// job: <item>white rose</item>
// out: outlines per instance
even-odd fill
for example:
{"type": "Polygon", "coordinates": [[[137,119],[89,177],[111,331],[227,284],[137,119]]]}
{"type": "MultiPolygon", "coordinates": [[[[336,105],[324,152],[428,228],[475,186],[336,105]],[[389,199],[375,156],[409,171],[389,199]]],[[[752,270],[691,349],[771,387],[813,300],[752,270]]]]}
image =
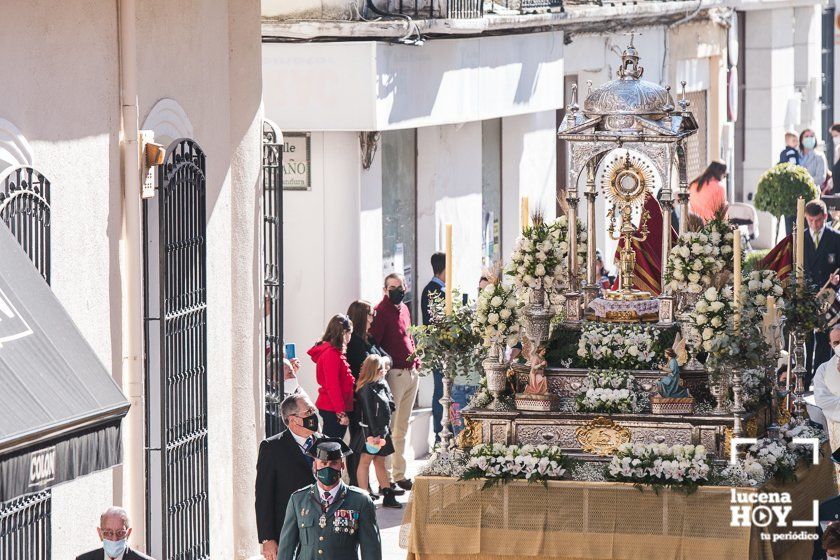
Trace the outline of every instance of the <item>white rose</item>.
{"type": "Polygon", "coordinates": [[[493,297],[490,301],[490,305],[494,307],[498,307],[502,305],[503,301],[501,297],[497,295],[493,297]]]}
{"type": "Polygon", "coordinates": [[[701,275],[699,273],[695,272],[691,272],[688,276],[688,278],[689,282],[696,283],[701,279],[701,275]]]}
{"type": "Polygon", "coordinates": [[[535,269],[535,275],[539,277],[545,276],[546,274],[546,270],[544,265],[542,264],[538,264],[535,269]]]}
{"type": "Polygon", "coordinates": [[[707,300],[711,302],[715,302],[717,299],[718,295],[717,291],[714,287],[710,287],[705,291],[704,296],[707,300]]]}
{"type": "Polygon", "coordinates": [[[701,313],[705,313],[708,309],[708,304],[703,300],[698,300],[698,301],[695,308],[697,312],[701,313]]]}
{"type": "Polygon", "coordinates": [[[761,286],[761,284],[756,280],[750,280],[748,283],[748,289],[752,291],[754,291],[758,290],[761,286]]]}
{"type": "Polygon", "coordinates": [[[695,323],[698,325],[702,325],[706,323],[707,321],[707,317],[706,315],[701,313],[697,315],[695,319],[695,323]]]}
{"type": "Polygon", "coordinates": [[[499,315],[495,313],[492,313],[488,315],[488,322],[492,325],[496,325],[499,321],[499,315]]]}
{"type": "Polygon", "coordinates": [[[721,318],[719,317],[714,317],[711,321],[711,325],[716,328],[721,326],[722,322],[721,318]]]}
{"type": "Polygon", "coordinates": [[[710,304],[710,308],[711,312],[717,312],[724,308],[724,304],[719,301],[715,301],[710,304]]]}
{"type": "Polygon", "coordinates": [[[501,319],[506,320],[511,317],[512,313],[510,309],[506,308],[505,308],[500,311],[499,315],[500,315],[501,319]]]}
{"type": "Polygon", "coordinates": [[[714,333],[713,329],[706,327],[702,332],[702,336],[703,340],[709,340],[713,337],[714,333]]]}

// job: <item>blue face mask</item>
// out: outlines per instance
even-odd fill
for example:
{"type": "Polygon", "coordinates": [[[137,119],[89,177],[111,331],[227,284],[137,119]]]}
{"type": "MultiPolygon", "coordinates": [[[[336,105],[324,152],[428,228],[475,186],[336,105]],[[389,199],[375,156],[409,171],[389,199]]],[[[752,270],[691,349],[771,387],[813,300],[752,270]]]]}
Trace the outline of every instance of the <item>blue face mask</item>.
{"type": "Polygon", "coordinates": [[[103,541],[103,548],[105,553],[107,557],[112,558],[116,558],[123,554],[127,548],[127,544],[126,539],[124,539],[117,541],[106,540],[103,541]]]}
{"type": "Polygon", "coordinates": [[[330,467],[324,467],[317,470],[316,475],[317,479],[325,486],[332,486],[336,484],[340,479],[341,473],[340,471],[330,467]]]}
{"type": "Polygon", "coordinates": [[[368,453],[373,455],[378,453],[380,449],[380,446],[373,445],[369,443],[366,443],[365,446],[366,450],[368,453]]]}
{"type": "Polygon", "coordinates": [[[814,137],[807,137],[803,139],[803,146],[807,149],[814,149],[816,145],[816,138],[814,137]]]}

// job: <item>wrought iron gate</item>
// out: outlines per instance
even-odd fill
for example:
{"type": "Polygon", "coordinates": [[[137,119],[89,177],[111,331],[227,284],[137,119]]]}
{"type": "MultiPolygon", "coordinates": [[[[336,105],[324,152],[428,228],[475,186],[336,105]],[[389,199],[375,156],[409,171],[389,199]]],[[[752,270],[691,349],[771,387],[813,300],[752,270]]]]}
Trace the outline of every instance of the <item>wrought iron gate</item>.
{"type": "MultiPolygon", "coordinates": [[[[50,283],[50,181],[39,172],[31,167],[24,166],[7,169],[0,180],[0,218],[8,227],[46,281],[50,283]]],[[[51,489],[28,495],[0,504],[0,559],[10,558],[25,558],[29,560],[49,560],[51,556],[51,489]]]]}
{"type": "Polygon", "coordinates": [[[46,281],[50,282],[50,181],[34,168],[25,166],[13,168],[5,173],[0,186],[0,218],[9,228],[46,281]]]}
{"type": "Polygon", "coordinates": [[[822,107],[821,116],[822,132],[826,138],[826,152],[829,162],[833,162],[835,148],[832,136],[827,132],[834,122],[834,83],[835,25],[835,7],[824,8],[822,15],[821,64],[822,68],[821,99],[822,107]]]}
{"type": "Polygon", "coordinates": [[[282,207],[282,146],[278,139],[278,133],[271,123],[264,121],[263,128],[263,248],[265,309],[264,314],[265,354],[265,404],[266,438],[275,435],[284,429],[280,409],[284,393],[283,356],[283,317],[282,262],[283,258],[282,207]]]}
{"type": "MultiPolygon", "coordinates": [[[[155,251],[147,244],[147,325],[159,324],[158,330],[147,328],[147,345],[153,336],[154,353],[146,359],[159,361],[146,367],[159,368],[159,387],[147,387],[147,394],[159,395],[160,449],[149,449],[160,453],[160,533],[159,537],[160,555],[165,560],[194,560],[209,559],[208,447],[207,356],[205,156],[198,144],[189,139],[178,139],[168,147],[164,163],[158,170],[157,223],[158,244],[155,251]],[[150,278],[154,269],[149,266],[148,251],[157,252],[159,266],[157,279],[150,278]],[[150,317],[150,306],[153,315],[156,307],[160,317],[150,317]]],[[[151,236],[149,211],[154,209],[147,201],[144,208],[147,241],[151,236]]]]}

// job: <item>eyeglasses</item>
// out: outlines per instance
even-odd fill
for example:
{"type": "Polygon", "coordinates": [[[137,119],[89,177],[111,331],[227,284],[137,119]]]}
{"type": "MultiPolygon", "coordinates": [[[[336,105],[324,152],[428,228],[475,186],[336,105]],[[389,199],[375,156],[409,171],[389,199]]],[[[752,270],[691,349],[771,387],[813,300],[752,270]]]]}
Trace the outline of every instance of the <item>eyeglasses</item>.
{"type": "Polygon", "coordinates": [[[117,531],[102,529],[100,527],[100,531],[103,537],[104,537],[108,540],[120,540],[124,539],[127,535],[127,530],[121,530],[117,531]]]}

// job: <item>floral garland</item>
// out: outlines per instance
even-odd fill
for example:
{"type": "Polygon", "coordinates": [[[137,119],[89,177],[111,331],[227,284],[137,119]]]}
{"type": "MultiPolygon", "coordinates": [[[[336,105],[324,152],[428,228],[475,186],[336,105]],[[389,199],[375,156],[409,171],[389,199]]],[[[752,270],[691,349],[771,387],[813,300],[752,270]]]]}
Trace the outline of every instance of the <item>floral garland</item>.
{"type": "Polygon", "coordinates": [[[608,369],[647,369],[659,359],[655,350],[658,338],[658,331],[649,325],[632,323],[622,324],[607,324],[596,322],[584,322],[578,346],[577,353],[586,367],[598,367],[608,369]]]}
{"type": "Polygon", "coordinates": [[[579,412],[612,413],[627,413],[640,412],[642,408],[642,402],[638,396],[640,392],[636,379],[626,371],[614,370],[590,370],[575,399],[576,407],[579,412]]]}
{"type": "Polygon", "coordinates": [[[639,484],[648,484],[656,486],[680,486],[692,491],[699,485],[709,482],[711,468],[708,462],[706,448],[701,445],[677,445],[627,443],[620,445],[606,469],[606,475],[608,479],[639,484]]]}
{"type": "Polygon", "coordinates": [[[727,286],[720,290],[713,286],[706,289],[699,298],[695,306],[695,310],[690,315],[693,326],[699,334],[702,350],[709,352],[713,350],[716,341],[726,335],[727,322],[732,313],[732,288],[727,286]]]}
{"type": "Polygon", "coordinates": [[[745,292],[746,296],[743,300],[744,306],[749,306],[756,307],[762,310],[767,306],[767,297],[772,296],[776,298],[777,306],[782,307],[782,298],[784,291],[778,276],[775,271],[769,270],[753,270],[746,279],[746,288],[745,292]]]}
{"type": "Polygon", "coordinates": [[[518,341],[519,330],[518,313],[518,301],[514,288],[504,286],[500,283],[487,285],[479,295],[476,307],[475,319],[473,325],[478,334],[482,339],[484,347],[489,347],[495,344],[505,342],[511,346],[518,341]]]}
{"type": "MultiPolygon", "coordinates": [[[[529,289],[545,289],[549,294],[562,292],[569,284],[569,271],[565,263],[568,256],[568,217],[562,216],[550,223],[543,221],[541,216],[535,215],[533,220],[534,224],[524,230],[517,240],[506,274],[512,277],[515,288],[520,292],[529,289]]],[[[579,275],[585,270],[586,254],[586,231],[581,221],[577,220],[577,250],[579,258],[579,275]]]]}
{"type": "Polygon", "coordinates": [[[538,445],[508,446],[498,443],[475,446],[471,451],[466,469],[460,477],[463,481],[482,478],[487,479],[484,486],[486,488],[495,484],[508,482],[515,479],[524,479],[530,482],[540,481],[544,483],[551,479],[561,479],[572,466],[572,461],[564,454],[559,446],[538,445]]]}
{"type": "Polygon", "coordinates": [[[815,427],[806,419],[794,419],[780,428],[776,438],[767,437],[762,438],[749,447],[743,459],[723,470],[721,474],[732,479],[736,482],[757,486],[774,478],[782,483],[796,480],[795,470],[799,461],[804,460],[805,464],[810,465],[813,451],[811,446],[793,442],[793,438],[815,438],[822,444],[827,440],[826,432],[815,427]]]}
{"type": "Polygon", "coordinates": [[[689,232],[681,235],[669,254],[666,270],[665,282],[669,290],[673,293],[685,292],[699,294],[712,285],[716,275],[725,268],[731,268],[733,231],[723,219],[716,218],[708,222],[699,232],[689,232]]]}

